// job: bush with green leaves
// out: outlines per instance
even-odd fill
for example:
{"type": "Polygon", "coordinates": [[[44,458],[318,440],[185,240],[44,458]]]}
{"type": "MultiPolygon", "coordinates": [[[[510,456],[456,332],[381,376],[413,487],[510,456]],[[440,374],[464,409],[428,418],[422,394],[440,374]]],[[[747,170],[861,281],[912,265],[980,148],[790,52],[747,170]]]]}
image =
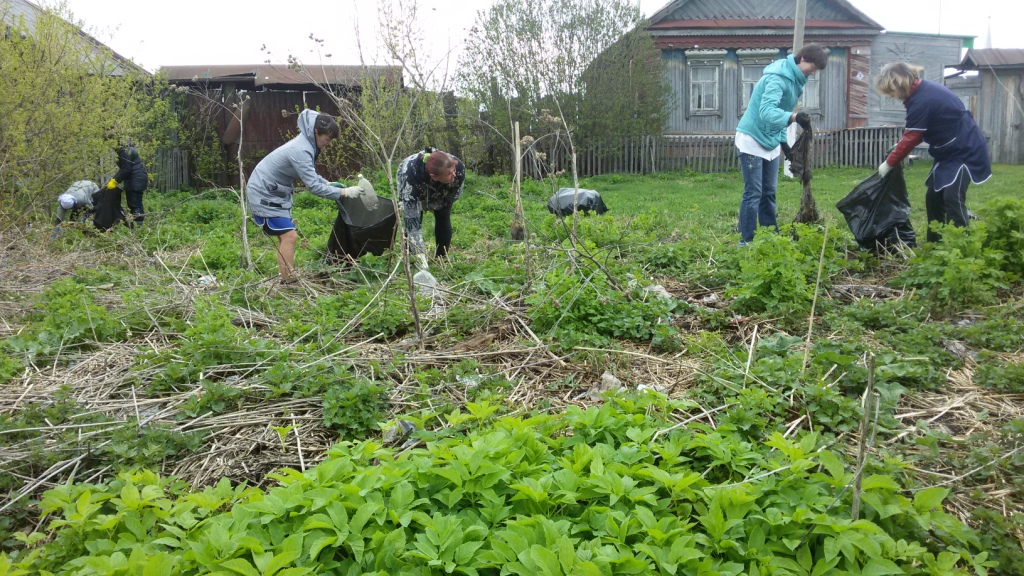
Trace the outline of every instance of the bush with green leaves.
{"type": "Polygon", "coordinates": [[[659,244],[643,247],[635,252],[642,264],[655,271],[674,274],[686,272],[694,256],[694,249],[690,243],[681,242],[659,244]]]}
{"type": "Polygon", "coordinates": [[[37,299],[36,310],[30,317],[31,323],[17,335],[4,340],[1,344],[6,353],[14,357],[34,358],[38,356],[48,357],[66,350],[78,348],[94,343],[119,341],[125,337],[125,325],[105,306],[95,303],[96,297],[95,292],[73,278],[67,277],[58,280],[49,285],[37,299]]]}
{"type": "Polygon", "coordinates": [[[389,401],[386,388],[379,383],[359,377],[338,381],[322,395],[324,425],[339,431],[345,439],[362,439],[379,430],[377,423],[386,420],[389,401]]]}
{"type": "Polygon", "coordinates": [[[1024,393],[1024,364],[1002,361],[989,352],[982,352],[978,358],[978,363],[972,381],[981,386],[986,387],[1013,394],[1024,393]]]}
{"type": "MultiPolygon", "coordinates": [[[[183,327],[175,348],[148,351],[138,356],[137,369],[147,373],[154,373],[149,382],[152,392],[161,392],[208,381],[207,386],[244,374],[249,375],[259,372],[259,367],[271,364],[271,360],[279,360],[288,358],[288,351],[275,341],[265,338],[254,337],[249,331],[233,324],[234,314],[213,297],[200,297],[195,300],[196,312],[183,327]]],[[[195,407],[202,412],[205,408],[195,407]]]]}
{"type": "Polygon", "coordinates": [[[1002,270],[1012,275],[1017,279],[1024,278],[1024,200],[1012,197],[1004,197],[991,200],[983,206],[981,212],[987,230],[984,241],[984,247],[1003,253],[1002,270]]]}
{"type": "Polygon", "coordinates": [[[47,492],[40,507],[53,518],[46,533],[20,535],[25,548],[6,560],[8,573],[97,574],[150,573],[158,574],[227,573],[296,576],[304,574],[666,574],[823,574],[830,571],[863,574],[983,574],[992,564],[974,532],[941,509],[949,490],[935,487],[908,493],[890,477],[868,474],[862,482],[863,518],[851,519],[848,512],[853,471],[813,433],[790,439],[777,432],[762,442],[749,443],[726,427],[680,429],[658,435],[671,404],[653,395],[612,400],[600,408],[570,408],[564,415],[496,419],[493,405],[471,403],[449,417],[451,424],[475,423],[467,434],[440,439],[401,453],[370,442],[337,444],[322,463],[304,472],[285,470],[275,476],[280,486],[263,491],[221,484],[192,494],[183,485],[147,472],[123,473],[107,485],[65,484],[47,492]]]}
{"type": "Polygon", "coordinates": [[[525,299],[536,332],[551,336],[565,347],[570,347],[576,342],[607,343],[611,338],[641,341],[649,341],[656,335],[655,326],[666,321],[675,304],[674,300],[663,298],[652,292],[645,293],[640,286],[617,286],[606,270],[594,267],[555,268],[533,285],[533,290],[525,299]]]}
{"type": "Polygon", "coordinates": [[[986,247],[987,229],[985,223],[979,222],[969,228],[962,228],[951,225],[937,225],[942,235],[941,241],[924,245],[910,262],[910,266],[896,278],[895,283],[915,288],[939,311],[950,312],[996,303],[998,292],[1007,288],[1007,276],[1003,269],[1005,255],[1002,251],[986,247]]]}
{"type": "Polygon", "coordinates": [[[737,311],[745,314],[758,313],[767,313],[779,318],[782,323],[788,325],[802,320],[809,313],[814,294],[819,262],[823,262],[822,284],[828,287],[830,276],[839,269],[835,241],[825,246],[824,259],[822,259],[822,245],[825,241],[823,234],[803,225],[796,225],[779,235],[764,231],[756,235],[754,242],[733,253],[738,263],[738,270],[731,279],[727,293],[734,298],[733,305],[737,311]]]}

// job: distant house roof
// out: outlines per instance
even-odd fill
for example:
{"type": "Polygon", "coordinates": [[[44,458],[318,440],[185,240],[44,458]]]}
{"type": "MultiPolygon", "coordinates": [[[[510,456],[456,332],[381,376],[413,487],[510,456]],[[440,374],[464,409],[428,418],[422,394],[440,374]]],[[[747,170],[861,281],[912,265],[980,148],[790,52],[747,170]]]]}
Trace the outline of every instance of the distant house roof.
{"type": "Polygon", "coordinates": [[[963,70],[974,70],[990,68],[1017,68],[1024,67],[1024,49],[972,49],[968,50],[961,62],[956,68],[963,70]]]}
{"type": "MultiPolygon", "coordinates": [[[[748,0],[675,0],[668,3],[651,17],[648,29],[659,49],[716,48],[776,48],[787,45],[793,35],[795,7],[791,0],[765,0],[755,3],[748,0]]],[[[841,43],[868,42],[884,28],[845,0],[808,0],[805,24],[805,40],[809,42],[841,43]]]]}
{"type": "MultiPolygon", "coordinates": [[[[4,24],[13,25],[18,19],[22,19],[29,31],[34,31],[37,19],[47,11],[28,0],[2,0],[10,9],[4,15],[4,24]]],[[[140,66],[110,48],[94,37],[77,27],[73,23],[68,23],[77,28],[80,36],[93,46],[94,50],[104,49],[110,52],[112,58],[117,65],[109,74],[113,76],[123,76],[129,71],[143,74],[150,76],[151,74],[140,66]]],[[[49,10],[53,14],[59,16],[59,13],[49,10]]]]}
{"type": "Polygon", "coordinates": [[[237,88],[261,89],[274,88],[304,88],[313,89],[318,84],[340,87],[359,87],[366,79],[381,80],[402,85],[402,68],[398,66],[329,65],[305,67],[301,69],[292,67],[286,64],[250,64],[248,65],[205,65],[165,66],[160,69],[169,82],[177,84],[215,84],[234,83],[237,88]]]}

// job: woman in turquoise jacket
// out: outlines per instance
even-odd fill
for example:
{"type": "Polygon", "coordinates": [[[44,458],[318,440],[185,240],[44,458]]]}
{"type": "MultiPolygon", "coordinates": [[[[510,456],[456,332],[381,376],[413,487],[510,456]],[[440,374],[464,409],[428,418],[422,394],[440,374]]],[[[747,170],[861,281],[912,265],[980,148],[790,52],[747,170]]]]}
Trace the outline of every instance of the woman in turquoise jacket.
{"type": "Polygon", "coordinates": [[[804,129],[810,129],[810,118],[805,112],[793,113],[809,76],[826,67],[827,51],[819,44],[808,44],[795,54],[773,63],[764,69],[763,75],[754,88],[748,106],[738,125],[735,142],[738,152],[744,187],[739,213],[738,229],[741,235],[741,245],[745,245],[753,240],[757,225],[778,228],[776,218],[776,197],[780,151],[789,157],[786,128],[795,121],[804,129]]]}

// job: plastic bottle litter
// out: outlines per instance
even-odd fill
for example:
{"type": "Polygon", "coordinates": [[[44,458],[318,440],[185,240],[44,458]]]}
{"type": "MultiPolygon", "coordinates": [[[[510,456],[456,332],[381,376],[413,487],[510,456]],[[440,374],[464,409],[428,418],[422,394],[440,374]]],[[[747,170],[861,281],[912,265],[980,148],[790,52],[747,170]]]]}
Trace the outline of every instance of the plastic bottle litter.
{"type": "Polygon", "coordinates": [[[434,276],[427,270],[420,270],[414,275],[413,279],[414,283],[421,292],[421,293],[432,296],[436,291],[438,284],[438,282],[434,276]]]}

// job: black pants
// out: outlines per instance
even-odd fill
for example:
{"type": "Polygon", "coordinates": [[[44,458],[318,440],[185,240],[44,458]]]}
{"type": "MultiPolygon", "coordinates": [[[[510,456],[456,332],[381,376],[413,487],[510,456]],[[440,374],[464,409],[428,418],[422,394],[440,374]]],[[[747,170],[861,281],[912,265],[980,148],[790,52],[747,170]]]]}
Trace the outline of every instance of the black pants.
{"type": "Polygon", "coordinates": [[[436,244],[435,257],[446,256],[450,247],[453,231],[451,221],[451,216],[452,204],[440,209],[433,210],[435,221],[435,240],[436,244]]]}
{"type": "Polygon", "coordinates": [[[965,202],[966,192],[971,181],[967,169],[961,169],[955,181],[937,192],[934,188],[934,176],[930,175],[926,183],[927,189],[925,200],[927,219],[929,226],[926,238],[930,242],[936,242],[941,239],[941,235],[931,230],[931,224],[935,222],[946,224],[951,223],[959,227],[969,227],[969,218],[965,202]]]}
{"type": "Polygon", "coordinates": [[[143,195],[143,191],[126,191],[126,198],[128,207],[135,223],[141,224],[144,220],[143,195]]]}

